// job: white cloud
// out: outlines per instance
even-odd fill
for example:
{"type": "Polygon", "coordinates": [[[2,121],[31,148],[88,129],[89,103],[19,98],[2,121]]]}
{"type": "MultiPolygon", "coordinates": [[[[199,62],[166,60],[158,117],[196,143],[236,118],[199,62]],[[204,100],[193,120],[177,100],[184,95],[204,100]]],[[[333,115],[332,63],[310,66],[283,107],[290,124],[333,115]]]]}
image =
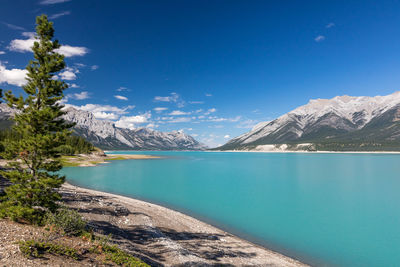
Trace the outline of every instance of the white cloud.
{"type": "Polygon", "coordinates": [[[43,0],[39,3],[43,5],[47,5],[56,4],[63,3],[71,1],[72,0],[43,0]]]}
{"type": "Polygon", "coordinates": [[[120,86],[122,87],[119,87],[116,91],[120,92],[124,91],[128,91],[130,90],[126,87],[120,86]]]}
{"type": "Polygon", "coordinates": [[[161,113],[163,111],[168,110],[168,108],[164,107],[157,107],[152,110],[156,111],[157,113],[161,113]]]}
{"type": "Polygon", "coordinates": [[[72,71],[67,69],[67,70],[64,71],[59,74],[61,78],[61,79],[68,80],[75,80],[77,78],[76,74],[72,71]]]}
{"type": "Polygon", "coordinates": [[[63,16],[69,15],[72,13],[69,11],[65,11],[60,13],[59,13],[51,15],[50,17],[49,15],[49,19],[56,19],[63,16]]]}
{"type": "MultiPolygon", "coordinates": [[[[126,114],[129,112],[127,110],[133,109],[135,106],[130,105],[123,108],[107,105],[93,104],[89,104],[78,106],[69,104],[65,104],[66,107],[72,107],[76,109],[87,111],[93,113],[94,116],[98,119],[116,120],[117,119],[122,115],[126,114]]],[[[65,100],[64,98],[63,101],[63,105],[68,99],[68,95],[65,100]]]]}
{"type": "Polygon", "coordinates": [[[206,115],[208,115],[217,111],[216,108],[210,108],[212,109],[208,109],[207,112],[203,113],[206,115]]]}
{"type": "Polygon", "coordinates": [[[185,102],[181,99],[180,95],[174,92],[169,95],[171,96],[155,96],[154,99],[155,102],[171,102],[176,103],[179,108],[183,107],[185,104],[185,102]]]}
{"type": "Polygon", "coordinates": [[[172,95],[163,97],[161,96],[155,96],[154,101],[161,102],[176,102],[178,100],[179,96],[179,95],[175,93],[171,93],[171,94],[172,95]]]}
{"type": "Polygon", "coordinates": [[[2,55],[6,53],[4,51],[0,51],[0,55],[2,55]]]}
{"type": "Polygon", "coordinates": [[[90,93],[86,91],[82,91],[81,93],[68,94],[67,97],[68,98],[70,98],[78,100],[82,100],[90,98],[89,94],[90,93]]]}
{"type": "Polygon", "coordinates": [[[328,29],[334,27],[335,25],[335,23],[331,23],[333,22],[329,23],[326,25],[326,29],[327,27],[328,29]]]}
{"type": "Polygon", "coordinates": [[[80,88],[80,86],[74,83],[70,84],[68,84],[69,88],[80,88]]]}
{"type": "MultiPolygon", "coordinates": [[[[203,121],[216,122],[221,122],[225,121],[232,122],[236,122],[240,120],[241,118],[241,116],[237,116],[232,118],[226,118],[214,116],[210,116],[205,120],[203,121]]],[[[200,119],[204,118],[204,116],[199,116],[198,118],[200,119]],[[199,117],[203,117],[201,118],[199,117]]]]}
{"type": "Polygon", "coordinates": [[[76,47],[68,45],[62,45],[58,50],[59,53],[64,55],[65,57],[82,56],[83,56],[89,52],[89,50],[85,47],[76,47]]]}
{"type": "Polygon", "coordinates": [[[21,33],[21,35],[25,37],[32,38],[34,38],[36,34],[35,32],[25,32],[27,31],[21,33]]]}
{"type": "Polygon", "coordinates": [[[100,67],[97,65],[93,65],[92,67],[91,65],[91,70],[96,70],[100,67]]]}
{"type": "Polygon", "coordinates": [[[204,101],[189,101],[190,104],[204,104],[204,101]]]}
{"type": "Polygon", "coordinates": [[[170,120],[167,122],[173,123],[177,123],[190,122],[191,120],[191,118],[187,117],[178,117],[180,118],[175,118],[171,120],[170,120]]]}
{"type": "MultiPolygon", "coordinates": [[[[34,34],[35,33],[28,32],[24,32],[22,35],[26,37],[30,37],[27,39],[15,39],[11,41],[8,47],[9,50],[17,52],[32,52],[32,48],[36,40],[34,34]]],[[[82,56],[88,53],[89,51],[87,48],[83,47],[76,47],[68,45],[63,45],[56,51],[58,52],[66,57],[81,56],[82,56]]]]}
{"type": "Polygon", "coordinates": [[[146,124],[146,128],[157,128],[160,126],[152,123],[151,123],[147,125],[146,124]]]}
{"type": "Polygon", "coordinates": [[[324,40],[325,40],[325,36],[321,35],[318,36],[313,39],[317,42],[320,42],[324,40]]]}
{"type": "Polygon", "coordinates": [[[129,99],[127,97],[119,95],[114,95],[115,98],[121,100],[127,101],[129,99]]]}
{"type": "Polygon", "coordinates": [[[209,93],[206,93],[205,96],[207,97],[211,97],[213,95],[209,93]]]}
{"type": "Polygon", "coordinates": [[[147,120],[151,118],[151,114],[152,113],[148,112],[147,113],[139,115],[131,116],[123,116],[114,124],[118,127],[123,128],[133,129],[136,128],[136,125],[139,124],[147,123],[149,121],[147,120]]]}
{"type": "Polygon", "coordinates": [[[170,113],[169,114],[169,115],[174,116],[189,115],[192,113],[190,112],[186,112],[178,110],[175,110],[170,113]]]}
{"type": "Polygon", "coordinates": [[[27,80],[25,79],[27,72],[27,70],[21,69],[6,69],[6,67],[0,61],[0,84],[2,83],[6,83],[12,85],[21,86],[26,84],[27,80]]]}
{"type": "MultiPolygon", "coordinates": [[[[9,46],[8,47],[9,50],[17,52],[31,52],[35,41],[34,37],[30,37],[29,39],[16,39],[11,41],[9,46]]],[[[27,34],[26,32],[25,34],[27,34]]]]}
{"type": "Polygon", "coordinates": [[[93,112],[93,114],[97,119],[114,120],[118,119],[119,115],[118,115],[114,113],[109,113],[100,111],[98,112],[93,112]]]}
{"type": "Polygon", "coordinates": [[[225,135],[224,137],[225,139],[229,139],[230,137],[230,135],[225,135]]]}
{"type": "Polygon", "coordinates": [[[87,111],[95,113],[96,112],[113,112],[119,115],[122,115],[127,113],[127,110],[132,109],[135,107],[133,106],[129,106],[122,108],[114,106],[109,105],[91,104],[85,104],[87,105],[77,106],[72,106],[78,109],[87,111]]]}

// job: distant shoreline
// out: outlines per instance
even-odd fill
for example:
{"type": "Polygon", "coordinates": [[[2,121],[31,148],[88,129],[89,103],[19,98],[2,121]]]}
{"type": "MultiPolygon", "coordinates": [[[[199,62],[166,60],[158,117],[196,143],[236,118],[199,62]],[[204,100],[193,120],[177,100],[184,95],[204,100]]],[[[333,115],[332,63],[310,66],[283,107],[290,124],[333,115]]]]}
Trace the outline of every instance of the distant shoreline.
{"type": "Polygon", "coordinates": [[[239,152],[244,153],[242,152],[263,153],[296,153],[313,154],[311,153],[320,154],[400,154],[400,151],[299,151],[295,150],[279,151],[269,151],[247,150],[188,150],[190,151],[184,150],[105,150],[104,153],[108,153],[111,155],[125,155],[123,154],[113,154],[113,152],[121,151],[122,152],[178,152],[239,152]]]}
{"type": "Polygon", "coordinates": [[[247,150],[216,150],[214,151],[210,150],[205,151],[208,152],[241,152],[262,153],[292,153],[317,154],[400,154],[400,151],[267,151],[247,150]]]}

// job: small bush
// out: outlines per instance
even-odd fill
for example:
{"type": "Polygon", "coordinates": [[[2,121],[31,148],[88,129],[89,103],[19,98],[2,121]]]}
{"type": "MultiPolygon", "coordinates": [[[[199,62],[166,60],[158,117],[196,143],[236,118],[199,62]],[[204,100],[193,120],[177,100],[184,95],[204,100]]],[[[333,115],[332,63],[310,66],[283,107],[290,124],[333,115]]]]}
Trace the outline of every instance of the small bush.
{"type": "Polygon", "coordinates": [[[0,218],[7,218],[13,221],[33,224],[36,225],[42,225],[43,222],[44,212],[45,211],[41,210],[35,209],[31,207],[16,205],[14,204],[10,201],[3,201],[5,202],[0,202],[0,218]]]}
{"type": "Polygon", "coordinates": [[[103,249],[106,256],[106,259],[111,261],[118,265],[130,267],[148,267],[150,266],[145,263],[144,263],[126,252],[120,249],[116,246],[115,245],[111,246],[110,245],[106,245],[103,249]]]}
{"type": "Polygon", "coordinates": [[[95,244],[89,251],[93,253],[106,256],[105,259],[114,263],[121,266],[132,267],[150,267],[150,266],[133,256],[117,247],[116,245],[110,245],[111,234],[106,236],[96,236],[94,240],[95,244]]]}
{"type": "Polygon", "coordinates": [[[85,230],[87,224],[85,220],[82,219],[81,215],[77,212],[73,210],[65,208],[61,208],[54,213],[47,213],[45,219],[45,223],[50,226],[55,226],[56,230],[61,231],[68,235],[77,235],[82,234],[85,230]]]}
{"type": "Polygon", "coordinates": [[[43,256],[43,254],[48,253],[55,255],[66,256],[74,259],[77,260],[79,259],[79,255],[75,249],[62,245],[46,242],[40,242],[33,240],[30,240],[26,241],[20,241],[19,244],[19,248],[22,254],[26,257],[31,257],[38,258],[43,256]]]}

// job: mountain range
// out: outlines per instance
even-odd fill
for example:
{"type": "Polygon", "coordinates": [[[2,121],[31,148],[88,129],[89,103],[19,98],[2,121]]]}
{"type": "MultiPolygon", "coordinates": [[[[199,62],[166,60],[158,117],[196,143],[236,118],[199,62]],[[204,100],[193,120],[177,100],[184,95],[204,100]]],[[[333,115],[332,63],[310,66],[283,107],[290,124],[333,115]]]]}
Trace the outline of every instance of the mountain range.
{"type": "Polygon", "coordinates": [[[370,97],[365,96],[355,97],[345,95],[335,97],[331,99],[320,99],[310,100],[308,104],[299,107],[285,114],[274,120],[262,122],[253,127],[251,131],[232,139],[216,150],[258,150],[262,151],[283,150],[312,150],[361,151],[400,150],[400,92],[396,92],[390,95],[370,97]]]}
{"type": "MultiPolygon", "coordinates": [[[[147,128],[129,129],[116,127],[114,123],[110,121],[96,119],[94,115],[90,112],[76,109],[72,107],[65,108],[67,113],[64,117],[68,121],[75,123],[74,129],[74,134],[81,136],[99,148],[112,150],[113,149],[142,150],[205,150],[207,147],[182,131],[162,132],[147,128]]],[[[10,119],[15,112],[12,108],[3,103],[0,106],[0,128],[9,128],[13,122],[10,119]]]]}

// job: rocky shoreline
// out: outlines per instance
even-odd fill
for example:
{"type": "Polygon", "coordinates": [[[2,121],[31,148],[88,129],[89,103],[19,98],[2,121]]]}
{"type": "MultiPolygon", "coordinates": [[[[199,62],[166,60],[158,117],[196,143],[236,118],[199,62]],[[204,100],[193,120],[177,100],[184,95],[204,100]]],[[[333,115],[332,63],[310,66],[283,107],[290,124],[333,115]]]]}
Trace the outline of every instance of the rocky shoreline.
{"type": "Polygon", "coordinates": [[[99,233],[106,235],[112,234],[112,241],[142,260],[152,266],[308,266],[298,261],[261,247],[239,238],[184,214],[161,206],[130,198],[82,188],[67,183],[62,186],[61,191],[65,205],[78,211],[88,220],[90,225],[99,233]]]}

